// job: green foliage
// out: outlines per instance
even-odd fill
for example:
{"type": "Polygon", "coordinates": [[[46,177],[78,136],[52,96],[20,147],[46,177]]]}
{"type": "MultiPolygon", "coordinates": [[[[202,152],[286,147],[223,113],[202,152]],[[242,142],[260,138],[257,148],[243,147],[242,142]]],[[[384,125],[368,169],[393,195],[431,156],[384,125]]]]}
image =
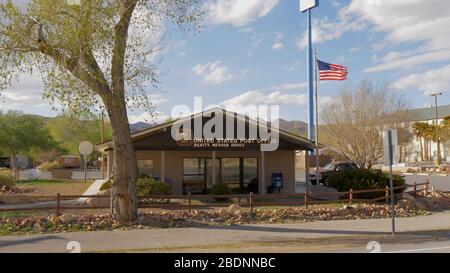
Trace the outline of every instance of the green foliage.
{"type": "Polygon", "coordinates": [[[232,190],[229,188],[228,184],[220,182],[221,183],[217,183],[214,185],[209,189],[209,193],[213,195],[228,195],[232,194],[232,190]]]}
{"type": "Polygon", "coordinates": [[[58,161],[54,161],[52,162],[45,162],[38,166],[38,169],[45,172],[50,172],[56,169],[60,169],[61,167],[60,163],[58,161]]]}
{"type": "Polygon", "coordinates": [[[15,185],[15,183],[13,178],[10,174],[9,172],[0,172],[0,188],[4,186],[8,186],[11,187],[15,185]]]}
{"type": "MultiPolygon", "coordinates": [[[[331,187],[335,188],[341,192],[349,191],[351,188],[355,191],[359,190],[378,189],[384,189],[385,187],[390,185],[389,174],[384,173],[379,170],[356,169],[348,171],[338,172],[328,177],[327,183],[331,187]]],[[[355,194],[353,198],[360,199],[370,199],[379,197],[384,196],[385,192],[376,192],[374,193],[367,193],[355,194]]],[[[394,187],[399,187],[405,185],[405,181],[403,177],[398,175],[394,175],[393,178],[394,187]]],[[[401,192],[404,190],[398,190],[395,192],[401,192]]]]}
{"type": "Polygon", "coordinates": [[[111,181],[109,180],[102,184],[101,188],[100,186],[100,191],[105,191],[110,189],[111,187],[111,181]]]}
{"type": "Polygon", "coordinates": [[[125,96],[131,108],[144,107],[151,110],[152,106],[145,91],[146,85],[153,87],[158,84],[158,69],[151,59],[159,50],[160,34],[166,28],[166,24],[172,23],[182,30],[192,30],[196,31],[200,28],[203,16],[203,0],[178,0],[174,1],[158,0],[147,0],[125,1],[120,0],[96,1],[80,1],[80,5],[68,5],[67,0],[30,0],[28,1],[0,1],[0,91],[9,85],[12,79],[19,74],[38,71],[44,82],[44,97],[52,103],[56,104],[82,115],[98,111],[98,106],[111,107],[110,103],[113,96],[123,100],[125,96]],[[112,81],[125,83],[127,90],[112,90],[118,87],[112,81]],[[114,92],[121,92],[119,96],[114,92]]]}
{"type": "Polygon", "coordinates": [[[16,111],[10,111],[6,113],[0,112],[0,150],[1,150],[12,155],[16,155],[22,152],[27,154],[33,149],[51,150],[58,147],[58,145],[50,134],[44,120],[40,117],[32,115],[24,115],[23,113],[16,111]]]}
{"type": "Polygon", "coordinates": [[[160,181],[157,181],[151,178],[141,178],[137,180],[137,193],[139,196],[160,195],[166,195],[170,194],[170,190],[171,190],[170,186],[160,181]]]}
{"type": "Polygon", "coordinates": [[[41,165],[42,163],[58,161],[60,158],[61,154],[66,153],[66,150],[64,149],[57,148],[53,148],[49,150],[45,150],[41,148],[32,148],[28,154],[33,160],[33,164],[36,166],[37,165],[41,165]]]}
{"type": "MultiPolygon", "coordinates": [[[[96,117],[86,118],[80,118],[68,114],[64,114],[48,120],[48,126],[50,133],[59,144],[63,148],[71,155],[79,155],[78,149],[79,143],[86,140],[95,144],[101,142],[101,123],[100,119],[96,117]]],[[[110,124],[105,122],[105,132],[104,139],[111,139],[112,135],[110,124]]],[[[97,158],[99,154],[92,154],[92,158],[97,158]]]]}

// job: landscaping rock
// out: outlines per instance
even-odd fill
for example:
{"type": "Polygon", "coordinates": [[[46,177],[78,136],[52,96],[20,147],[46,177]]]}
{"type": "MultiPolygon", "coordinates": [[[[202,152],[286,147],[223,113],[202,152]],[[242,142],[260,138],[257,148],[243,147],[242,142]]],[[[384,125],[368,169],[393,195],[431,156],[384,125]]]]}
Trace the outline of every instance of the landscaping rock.
{"type": "Polygon", "coordinates": [[[403,199],[399,201],[398,202],[397,204],[400,208],[405,209],[411,209],[416,207],[416,202],[408,199],[403,199]]]}
{"type": "Polygon", "coordinates": [[[237,211],[238,211],[242,208],[239,205],[234,204],[230,205],[227,209],[228,213],[233,214],[237,211]]]}
{"type": "MultiPolygon", "coordinates": [[[[86,204],[92,207],[109,207],[111,204],[111,198],[109,197],[105,197],[107,198],[87,198],[86,200],[86,204]]],[[[111,194],[111,190],[107,190],[105,191],[100,192],[96,195],[103,196],[110,196],[111,194]]]]}
{"type": "Polygon", "coordinates": [[[13,186],[4,185],[4,186],[0,188],[0,194],[20,194],[25,193],[22,190],[17,187],[13,186]]]}
{"type": "Polygon", "coordinates": [[[406,193],[402,193],[402,198],[410,201],[415,202],[416,200],[416,198],[415,197],[411,195],[406,193]]]}

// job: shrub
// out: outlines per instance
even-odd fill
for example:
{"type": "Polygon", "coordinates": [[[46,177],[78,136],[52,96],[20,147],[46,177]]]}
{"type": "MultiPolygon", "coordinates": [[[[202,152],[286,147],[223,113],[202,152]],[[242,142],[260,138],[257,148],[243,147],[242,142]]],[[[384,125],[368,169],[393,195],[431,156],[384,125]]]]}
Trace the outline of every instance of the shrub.
{"type": "Polygon", "coordinates": [[[109,180],[105,182],[104,182],[100,188],[100,191],[105,191],[110,189],[111,187],[111,181],[109,180]]]}
{"type": "Polygon", "coordinates": [[[148,178],[153,178],[151,176],[145,173],[140,172],[138,176],[139,179],[148,178]]]}
{"type": "Polygon", "coordinates": [[[0,172],[0,188],[4,186],[13,187],[15,184],[15,182],[13,178],[9,173],[10,172],[0,172]]]}
{"type": "MultiPolygon", "coordinates": [[[[137,181],[137,194],[141,196],[156,195],[169,195],[170,193],[170,186],[166,184],[159,181],[155,181],[154,179],[150,178],[139,178],[137,181]]],[[[104,182],[100,188],[100,191],[104,191],[110,189],[111,187],[111,181],[109,180],[105,182],[104,182]]]]}
{"type": "Polygon", "coordinates": [[[229,188],[228,184],[220,182],[221,183],[217,183],[214,185],[209,189],[210,194],[215,195],[228,195],[232,194],[232,190],[229,188]]]}
{"type": "MultiPolygon", "coordinates": [[[[341,192],[349,191],[351,188],[355,191],[361,190],[376,189],[383,189],[390,184],[389,174],[384,173],[379,170],[369,170],[359,169],[357,170],[353,170],[338,172],[328,177],[327,184],[331,187],[335,188],[341,192]]],[[[371,199],[380,197],[384,196],[385,192],[374,192],[372,193],[366,193],[354,194],[354,198],[359,199],[371,199]]],[[[394,187],[399,187],[405,185],[405,181],[403,177],[398,175],[393,175],[393,181],[394,187]]],[[[403,192],[405,189],[401,189],[394,191],[397,193],[403,192]]]]}
{"type": "Polygon", "coordinates": [[[42,163],[42,164],[38,166],[38,169],[45,172],[50,172],[56,169],[62,168],[59,162],[58,161],[54,161],[52,162],[48,162],[42,163]]]}
{"type": "Polygon", "coordinates": [[[171,189],[169,185],[160,181],[157,181],[151,178],[141,178],[137,180],[137,194],[141,196],[156,195],[169,195],[171,189]]]}

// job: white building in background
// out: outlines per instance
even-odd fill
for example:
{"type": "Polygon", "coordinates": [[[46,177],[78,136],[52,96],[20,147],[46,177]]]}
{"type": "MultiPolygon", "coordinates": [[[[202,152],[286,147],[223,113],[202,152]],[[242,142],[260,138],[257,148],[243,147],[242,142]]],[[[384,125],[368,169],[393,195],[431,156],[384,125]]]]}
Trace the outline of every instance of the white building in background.
{"type": "MultiPolygon", "coordinates": [[[[436,109],[434,106],[425,108],[413,109],[407,111],[407,118],[406,122],[411,125],[415,122],[425,122],[431,124],[435,124],[436,120],[436,109]]],[[[412,162],[421,162],[421,154],[420,140],[414,136],[412,144],[412,153],[405,157],[405,161],[412,162]]],[[[444,162],[449,163],[450,161],[450,141],[444,142],[444,140],[440,147],[441,157],[444,162]]],[[[450,105],[445,105],[441,106],[438,106],[437,112],[438,122],[440,124],[445,116],[450,116],[450,105]]],[[[437,146],[435,142],[430,142],[429,147],[431,155],[433,161],[437,156],[437,146]]]]}

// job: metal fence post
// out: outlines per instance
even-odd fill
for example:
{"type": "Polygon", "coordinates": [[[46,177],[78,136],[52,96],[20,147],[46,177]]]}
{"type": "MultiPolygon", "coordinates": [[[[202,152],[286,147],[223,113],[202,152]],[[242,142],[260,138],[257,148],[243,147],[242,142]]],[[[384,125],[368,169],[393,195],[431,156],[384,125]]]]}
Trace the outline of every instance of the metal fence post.
{"type": "Polygon", "coordinates": [[[350,189],[349,198],[349,205],[351,206],[353,202],[353,189],[350,189]]]}
{"type": "Polygon", "coordinates": [[[56,216],[60,216],[61,215],[60,210],[60,193],[57,193],[57,198],[56,202],[57,200],[56,209],[56,216]]]}
{"type": "Polygon", "coordinates": [[[308,193],[305,193],[304,200],[305,206],[307,210],[308,208],[308,193]]]}

